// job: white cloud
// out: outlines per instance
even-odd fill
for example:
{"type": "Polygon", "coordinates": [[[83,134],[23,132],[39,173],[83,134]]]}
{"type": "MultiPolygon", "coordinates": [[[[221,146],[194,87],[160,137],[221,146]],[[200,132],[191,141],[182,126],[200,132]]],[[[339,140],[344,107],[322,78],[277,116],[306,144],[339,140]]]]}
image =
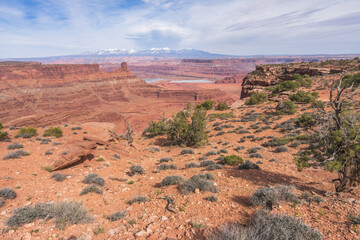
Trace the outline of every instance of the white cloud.
{"type": "Polygon", "coordinates": [[[17,56],[40,56],[60,54],[76,53],[90,49],[117,48],[145,48],[170,46],[174,48],[196,48],[221,53],[244,55],[248,54],[323,53],[360,52],[360,47],[358,43],[360,39],[360,0],[305,0],[299,1],[277,0],[152,0],[142,0],[142,5],[128,5],[132,1],[120,0],[66,0],[62,1],[54,0],[42,1],[40,5],[33,9],[27,9],[23,6],[15,5],[0,6],[0,25],[7,30],[1,32],[0,45],[10,50],[1,54],[10,57],[17,56]],[[32,17],[27,16],[28,11],[32,13],[32,17]],[[4,17],[8,21],[1,21],[4,17]]]}

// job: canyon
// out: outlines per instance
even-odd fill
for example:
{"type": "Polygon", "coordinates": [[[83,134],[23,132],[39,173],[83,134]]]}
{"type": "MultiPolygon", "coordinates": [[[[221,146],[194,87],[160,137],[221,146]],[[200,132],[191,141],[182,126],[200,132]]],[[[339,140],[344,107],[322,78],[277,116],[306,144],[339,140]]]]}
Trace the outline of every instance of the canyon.
{"type": "Polygon", "coordinates": [[[163,111],[171,109],[168,114],[180,109],[190,102],[203,101],[209,99],[230,102],[234,101],[223,92],[216,89],[175,90],[148,84],[129,70],[126,63],[121,63],[117,69],[111,72],[104,72],[98,64],[42,64],[38,62],[1,62],[0,67],[0,118],[4,125],[9,126],[29,125],[38,126],[51,124],[96,121],[102,121],[121,122],[123,114],[133,123],[143,127],[149,119],[159,119],[163,111]]]}

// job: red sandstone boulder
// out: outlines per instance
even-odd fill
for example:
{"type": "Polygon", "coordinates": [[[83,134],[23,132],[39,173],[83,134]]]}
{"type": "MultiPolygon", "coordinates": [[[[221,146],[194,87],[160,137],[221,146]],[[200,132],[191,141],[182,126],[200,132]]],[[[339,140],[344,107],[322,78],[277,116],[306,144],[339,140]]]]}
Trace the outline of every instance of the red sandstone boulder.
{"type": "Polygon", "coordinates": [[[54,171],[55,170],[62,169],[70,166],[76,163],[86,159],[93,151],[97,146],[95,142],[89,141],[73,141],[75,142],[70,142],[62,146],[59,150],[57,155],[56,155],[54,160],[50,165],[54,171]]]}

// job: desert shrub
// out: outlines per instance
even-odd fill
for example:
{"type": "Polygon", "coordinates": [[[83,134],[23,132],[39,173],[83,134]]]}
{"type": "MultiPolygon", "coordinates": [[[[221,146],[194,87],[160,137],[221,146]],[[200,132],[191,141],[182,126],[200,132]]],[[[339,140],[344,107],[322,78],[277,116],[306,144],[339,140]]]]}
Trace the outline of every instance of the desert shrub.
{"type": "Polygon", "coordinates": [[[289,97],[290,100],[293,101],[301,103],[309,103],[315,101],[318,97],[318,93],[316,92],[312,92],[298,91],[294,94],[290,94],[289,97]]]}
{"type": "Polygon", "coordinates": [[[166,158],[162,158],[160,159],[160,163],[167,162],[172,162],[173,160],[173,158],[165,157],[166,158]]]}
{"type": "Polygon", "coordinates": [[[9,153],[3,157],[3,160],[12,159],[14,159],[21,158],[22,156],[26,156],[30,154],[22,150],[15,150],[17,151],[13,151],[9,153]]]}
{"type": "Polygon", "coordinates": [[[360,215],[351,215],[350,214],[349,219],[352,223],[357,225],[360,224],[360,215]]]}
{"type": "Polygon", "coordinates": [[[259,205],[272,209],[273,206],[277,205],[280,201],[293,202],[298,203],[299,201],[297,195],[292,192],[292,187],[280,185],[278,186],[270,187],[266,187],[260,188],[254,193],[250,199],[251,203],[255,206],[259,206],[259,205]]]}
{"type": "Polygon", "coordinates": [[[104,186],[105,184],[105,180],[97,175],[96,173],[91,173],[86,176],[85,177],[82,182],[86,184],[93,184],[101,186],[104,186]]]}
{"type": "Polygon", "coordinates": [[[294,103],[290,101],[286,101],[282,102],[279,102],[275,109],[277,115],[291,115],[295,113],[296,111],[296,107],[294,103]]]}
{"type": "Polygon", "coordinates": [[[160,184],[161,186],[178,185],[183,183],[187,180],[184,177],[175,175],[170,175],[172,176],[168,176],[163,179],[160,184]]]}
{"type": "Polygon", "coordinates": [[[319,203],[323,201],[323,199],[319,196],[318,195],[313,197],[312,196],[310,193],[305,192],[301,194],[300,197],[302,199],[309,203],[314,202],[319,203]]]}
{"type": "Polygon", "coordinates": [[[82,127],[78,126],[76,127],[72,127],[71,130],[74,131],[78,130],[82,130],[82,127]]]}
{"type": "Polygon", "coordinates": [[[185,164],[185,168],[196,168],[200,166],[196,163],[194,162],[193,162],[185,164]]]}
{"type": "Polygon", "coordinates": [[[134,165],[130,167],[130,172],[132,175],[139,174],[145,174],[145,170],[142,166],[138,165],[134,165]]]}
{"type": "Polygon", "coordinates": [[[45,130],[44,135],[43,133],[43,137],[53,136],[54,137],[58,138],[62,137],[63,133],[62,129],[59,127],[50,127],[49,129],[45,130]]]}
{"type": "Polygon", "coordinates": [[[209,160],[210,161],[203,161],[200,163],[200,167],[205,167],[210,165],[214,165],[217,164],[213,161],[209,160]]]}
{"type": "MultiPolygon", "coordinates": [[[[213,230],[206,238],[206,240],[247,240],[247,230],[244,226],[239,223],[228,223],[224,224],[218,228],[213,230]]],[[[250,240],[257,240],[256,238],[254,239],[248,239],[250,240]]]]}
{"type": "Polygon", "coordinates": [[[226,102],[219,102],[216,108],[216,110],[223,111],[229,109],[229,108],[226,102]]]}
{"type": "Polygon", "coordinates": [[[37,129],[33,127],[24,127],[20,129],[15,137],[17,138],[19,137],[26,138],[30,138],[34,136],[37,136],[37,129]]]}
{"type": "Polygon", "coordinates": [[[86,223],[91,222],[92,218],[88,216],[87,211],[82,205],[81,203],[73,202],[61,202],[52,204],[48,203],[38,203],[33,207],[27,206],[14,210],[13,215],[9,217],[6,221],[6,225],[10,227],[16,227],[21,226],[25,224],[34,222],[38,219],[46,219],[46,220],[54,218],[55,220],[55,225],[57,228],[64,229],[67,224],[73,224],[86,223]]]}
{"type": "Polygon", "coordinates": [[[219,169],[223,169],[224,168],[223,165],[217,164],[212,164],[205,167],[207,168],[204,168],[208,171],[216,170],[219,169]]]}
{"type": "Polygon", "coordinates": [[[318,231],[314,229],[302,222],[298,219],[290,216],[278,214],[279,215],[275,215],[263,213],[257,213],[254,218],[247,232],[247,239],[269,239],[290,240],[322,240],[322,234],[318,231]]]}
{"type": "Polygon", "coordinates": [[[15,142],[15,143],[8,145],[7,149],[10,150],[16,149],[20,149],[24,147],[22,144],[15,142]]]}
{"type": "Polygon", "coordinates": [[[99,194],[103,194],[103,190],[102,189],[97,186],[99,185],[93,184],[91,185],[90,185],[86,187],[81,191],[80,195],[84,195],[92,192],[95,193],[99,194]]]}
{"type": "Polygon", "coordinates": [[[195,154],[195,151],[192,149],[185,149],[181,150],[180,154],[182,155],[189,154],[195,154]]]}
{"type": "Polygon", "coordinates": [[[222,149],[221,149],[216,153],[219,154],[224,153],[228,153],[228,150],[224,148],[222,149]]]}
{"type": "Polygon", "coordinates": [[[113,221],[111,222],[117,221],[124,218],[127,214],[127,211],[119,211],[117,212],[116,212],[108,216],[107,217],[108,220],[113,221]]]}
{"type": "Polygon", "coordinates": [[[236,151],[237,151],[245,149],[245,147],[243,146],[237,146],[237,147],[233,149],[236,151]]]}
{"type": "Polygon", "coordinates": [[[211,150],[204,155],[206,156],[217,155],[217,152],[215,150],[211,150]]]}
{"type": "Polygon", "coordinates": [[[303,78],[296,81],[300,84],[301,87],[310,88],[312,87],[312,83],[313,83],[312,79],[308,78],[303,78]]]}
{"type": "Polygon", "coordinates": [[[276,148],[274,152],[276,153],[287,152],[288,152],[288,148],[285,146],[280,146],[276,148]]]}
{"type": "Polygon", "coordinates": [[[5,133],[1,131],[3,128],[3,126],[1,122],[0,123],[0,140],[4,140],[2,139],[5,138],[5,133]]]}
{"type": "Polygon", "coordinates": [[[288,146],[294,148],[295,148],[300,145],[302,145],[300,144],[302,143],[297,141],[292,143],[288,146]]]}
{"type": "Polygon", "coordinates": [[[306,113],[304,113],[294,122],[297,127],[307,127],[311,126],[315,123],[312,116],[306,113]]]}
{"type": "Polygon", "coordinates": [[[113,156],[113,158],[118,159],[122,158],[121,157],[120,155],[115,153],[113,156]]]}
{"type": "Polygon", "coordinates": [[[128,201],[128,204],[132,205],[134,203],[148,202],[149,200],[146,196],[142,196],[138,195],[140,196],[136,196],[132,198],[132,199],[128,201]]]}
{"type": "Polygon", "coordinates": [[[261,154],[257,153],[253,153],[248,156],[251,158],[261,158],[262,160],[263,156],[261,154]]]}
{"type": "Polygon", "coordinates": [[[260,169],[260,167],[256,164],[248,160],[246,160],[245,163],[241,164],[239,167],[240,170],[247,169],[245,170],[252,169],[260,169]]]}
{"type": "Polygon", "coordinates": [[[325,106],[324,102],[320,100],[315,100],[317,101],[313,101],[311,105],[312,109],[313,108],[323,109],[325,106]]]}
{"type": "Polygon", "coordinates": [[[2,199],[0,197],[0,209],[7,203],[2,199]]]}
{"type": "Polygon", "coordinates": [[[285,81],[275,86],[273,93],[279,93],[285,91],[296,91],[300,86],[300,84],[298,82],[294,81],[285,81]]]}
{"type": "Polygon", "coordinates": [[[217,202],[218,200],[218,198],[216,196],[212,195],[205,198],[205,200],[212,202],[217,202]]]}
{"type": "Polygon", "coordinates": [[[232,155],[224,157],[223,162],[224,164],[229,165],[238,165],[243,163],[243,161],[242,157],[235,155],[232,155]]]}
{"type": "Polygon", "coordinates": [[[214,176],[211,174],[207,173],[205,174],[200,174],[192,176],[192,177],[181,185],[179,187],[181,191],[183,194],[187,194],[191,192],[194,192],[197,188],[201,191],[207,191],[215,193],[218,192],[216,185],[211,181],[214,180],[214,176]]]}
{"type": "Polygon", "coordinates": [[[196,106],[197,109],[201,109],[202,108],[208,110],[209,110],[213,109],[215,102],[211,100],[207,100],[196,106]]]}
{"type": "Polygon", "coordinates": [[[167,121],[164,120],[166,119],[163,119],[157,122],[153,121],[149,122],[149,124],[147,128],[143,131],[143,135],[150,137],[150,138],[153,137],[166,134],[168,129],[168,125],[167,121]]]}
{"type": "Polygon", "coordinates": [[[10,188],[7,187],[0,190],[0,197],[3,197],[5,199],[15,199],[17,195],[15,191],[10,188]]]}
{"type": "Polygon", "coordinates": [[[290,216],[278,214],[279,215],[268,214],[261,211],[258,211],[248,227],[247,228],[238,223],[228,223],[213,231],[206,239],[209,240],[270,240],[322,240],[322,234],[299,220],[290,216]]]}
{"type": "Polygon", "coordinates": [[[205,130],[206,124],[206,111],[203,109],[196,109],[192,111],[188,109],[178,112],[173,119],[169,120],[169,128],[167,132],[167,137],[169,141],[173,144],[177,144],[179,145],[184,144],[188,146],[197,146],[205,144],[207,142],[208,136],[205,130]]]}
{"type": "Polygon", "coordinates": [[[245,105],[255,105],[263,103],[267,101],[268,101],[268,94],[267,94],[263,92],[253,92],[251,95],[249,100],[245,101],[245,105]]]}
{"type": "Polygon", "coordinates": [[[173,170],[177,170],[179,168],[174,164],[160,164],[157,168],[157,170],[169,170],[169,169],[173,170]]]}
{"type": "Polygon", "coordinates": [[[56,173],[52,175],[51,178],[54,178],[57,182],[61,182],[65,180],[66,179],[66,175],[61,173],[56,173]]]}
{"type": "Polygon", "coordinates": [[[253,147],[249,149],[248,148],[248,153],[255,153],[259,150],[264,149],[261,147],[253,147]]]}

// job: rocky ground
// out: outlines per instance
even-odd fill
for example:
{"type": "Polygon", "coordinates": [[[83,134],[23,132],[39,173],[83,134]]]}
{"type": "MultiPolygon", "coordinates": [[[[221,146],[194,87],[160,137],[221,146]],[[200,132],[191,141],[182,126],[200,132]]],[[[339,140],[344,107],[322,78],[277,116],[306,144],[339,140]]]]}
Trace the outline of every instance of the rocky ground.
{"type": "MultiPolygon", "coordinates": [[[[209,142],[206,146],[194,149],[194,154],[180,154],[184,148],[177,146],[161,146],[166,140],[165,136],[147,139],[137,132],[132,146],[125,141],[113,141],[106,145],[97,145],[96,149],[92,150],[93,158],[56,172],[66,174],[66,179],[60,183],[51,177],[55,172],[49,172],[49,167],[61,154],[64,144],[75,144],[90,136],[103,138],[107,134],[98,134],[97,129],[112,129],[111,125],[102,123],[62,126],[64,137],[54,138],[44,144],[42,135],[44,128],[38,129],[38,140],[34,137],[29,139],[14,138],[18,130],[5,129],[9,134],[12,143],[17,142],[24,146],[23,150],[31,154],[17,159],[1,160],[0,171],[0,188],[11,187],[18,196],[14,199],[7,199],[5,206],[0,208],[0,239],[167,239],[202,239],[212,228],[229,221],[237,221],[246,224],[259,207],[252,206],[249,199],[256,190],[261,187],[282,184],[295,186],[298,195],[305,192],[315,196],[320,196],[323,202],[298,204],[282,203],[274,208],[274,213],[282,213],[297,217],[323,233],[325,239],[360,239],[359,230],[349,221],[348,216],[360,212],[360,203],[359,192],[345,193],[334,193],[334,184],[330,181],[336,177],[336,173],[327,172],[319,168],[312,168],[298,172],[292,155],[305,146],[289,147],[287,152],[275,153],[275,147],[263,147],[258,150],[255,158],[250,156],[249,150],[269,141],[269,137],[280,137],[290,133],[274,126],[296,117],[308,109],[308,105],[299,105],[296,115],[280,117],[276,116],[268,117],[268,125],[263,121],[275,103],[252,107],[243,106],[224,112],[232,112],[234,117],[225,119],[213,118],[208,124],[209,142]],[[85,224],[67,225],[64,230],[57,229],[53,220],[37,220],[19,227],[7,227],[4,222],[12,215],[13,210],[25,206],[32,206],[41,202],[68,202],[71,201],[82,202],[94,221],[85,224]],[[170,175],[179,175],[188,179],[194,174],[212,173],[215,177],[214,181],[219,191],[215,193],[197,191],[185,195],[175,186],[160,187],[161,180],[170,175]],[[240,170],[235,166],[226,166],[222,169],[206,170],[206,167],[184,168],[187,163],[194,162],[201,165],[201,158],[210,151],[214,151],[216,155],[210,155],[205,159],[214,161],[222,155],[236,154],[259,165],[261,169],[240,170]],[[103,194],[89,193],[81,196],[80,191],[88,185],[82,182],[85,176],[93,172],[105,179],[105,185],[101,187],[103,194]],[[161,158],[173,158],[172,164],[177,166],[177,170],[157,170],[161,158]],[[127,215],[121,220],[112,222],[106,217],[118,211],[126,211],[127,215]],[[128,175],[132,165],[141,165],[145,170],[145,174],[128,175]],[[175,213],[166,210],[167,202],[164,196],[170,196],[175,202],[175,213]],[[147,196],[148,202],[129,204],[129,200],[138,195],[147,196]],[[212,195],[216,196],[219,201],[213,202],[204,199],[212,195]],[[44,155],[47,150],[54,155],[44,155]]],[[[0,159],[12,150],[6,150],[10,142],[0,142],[0,159]]],[[[209,113],[225,113],[218,111],[210,111],[209,113]]]]}

